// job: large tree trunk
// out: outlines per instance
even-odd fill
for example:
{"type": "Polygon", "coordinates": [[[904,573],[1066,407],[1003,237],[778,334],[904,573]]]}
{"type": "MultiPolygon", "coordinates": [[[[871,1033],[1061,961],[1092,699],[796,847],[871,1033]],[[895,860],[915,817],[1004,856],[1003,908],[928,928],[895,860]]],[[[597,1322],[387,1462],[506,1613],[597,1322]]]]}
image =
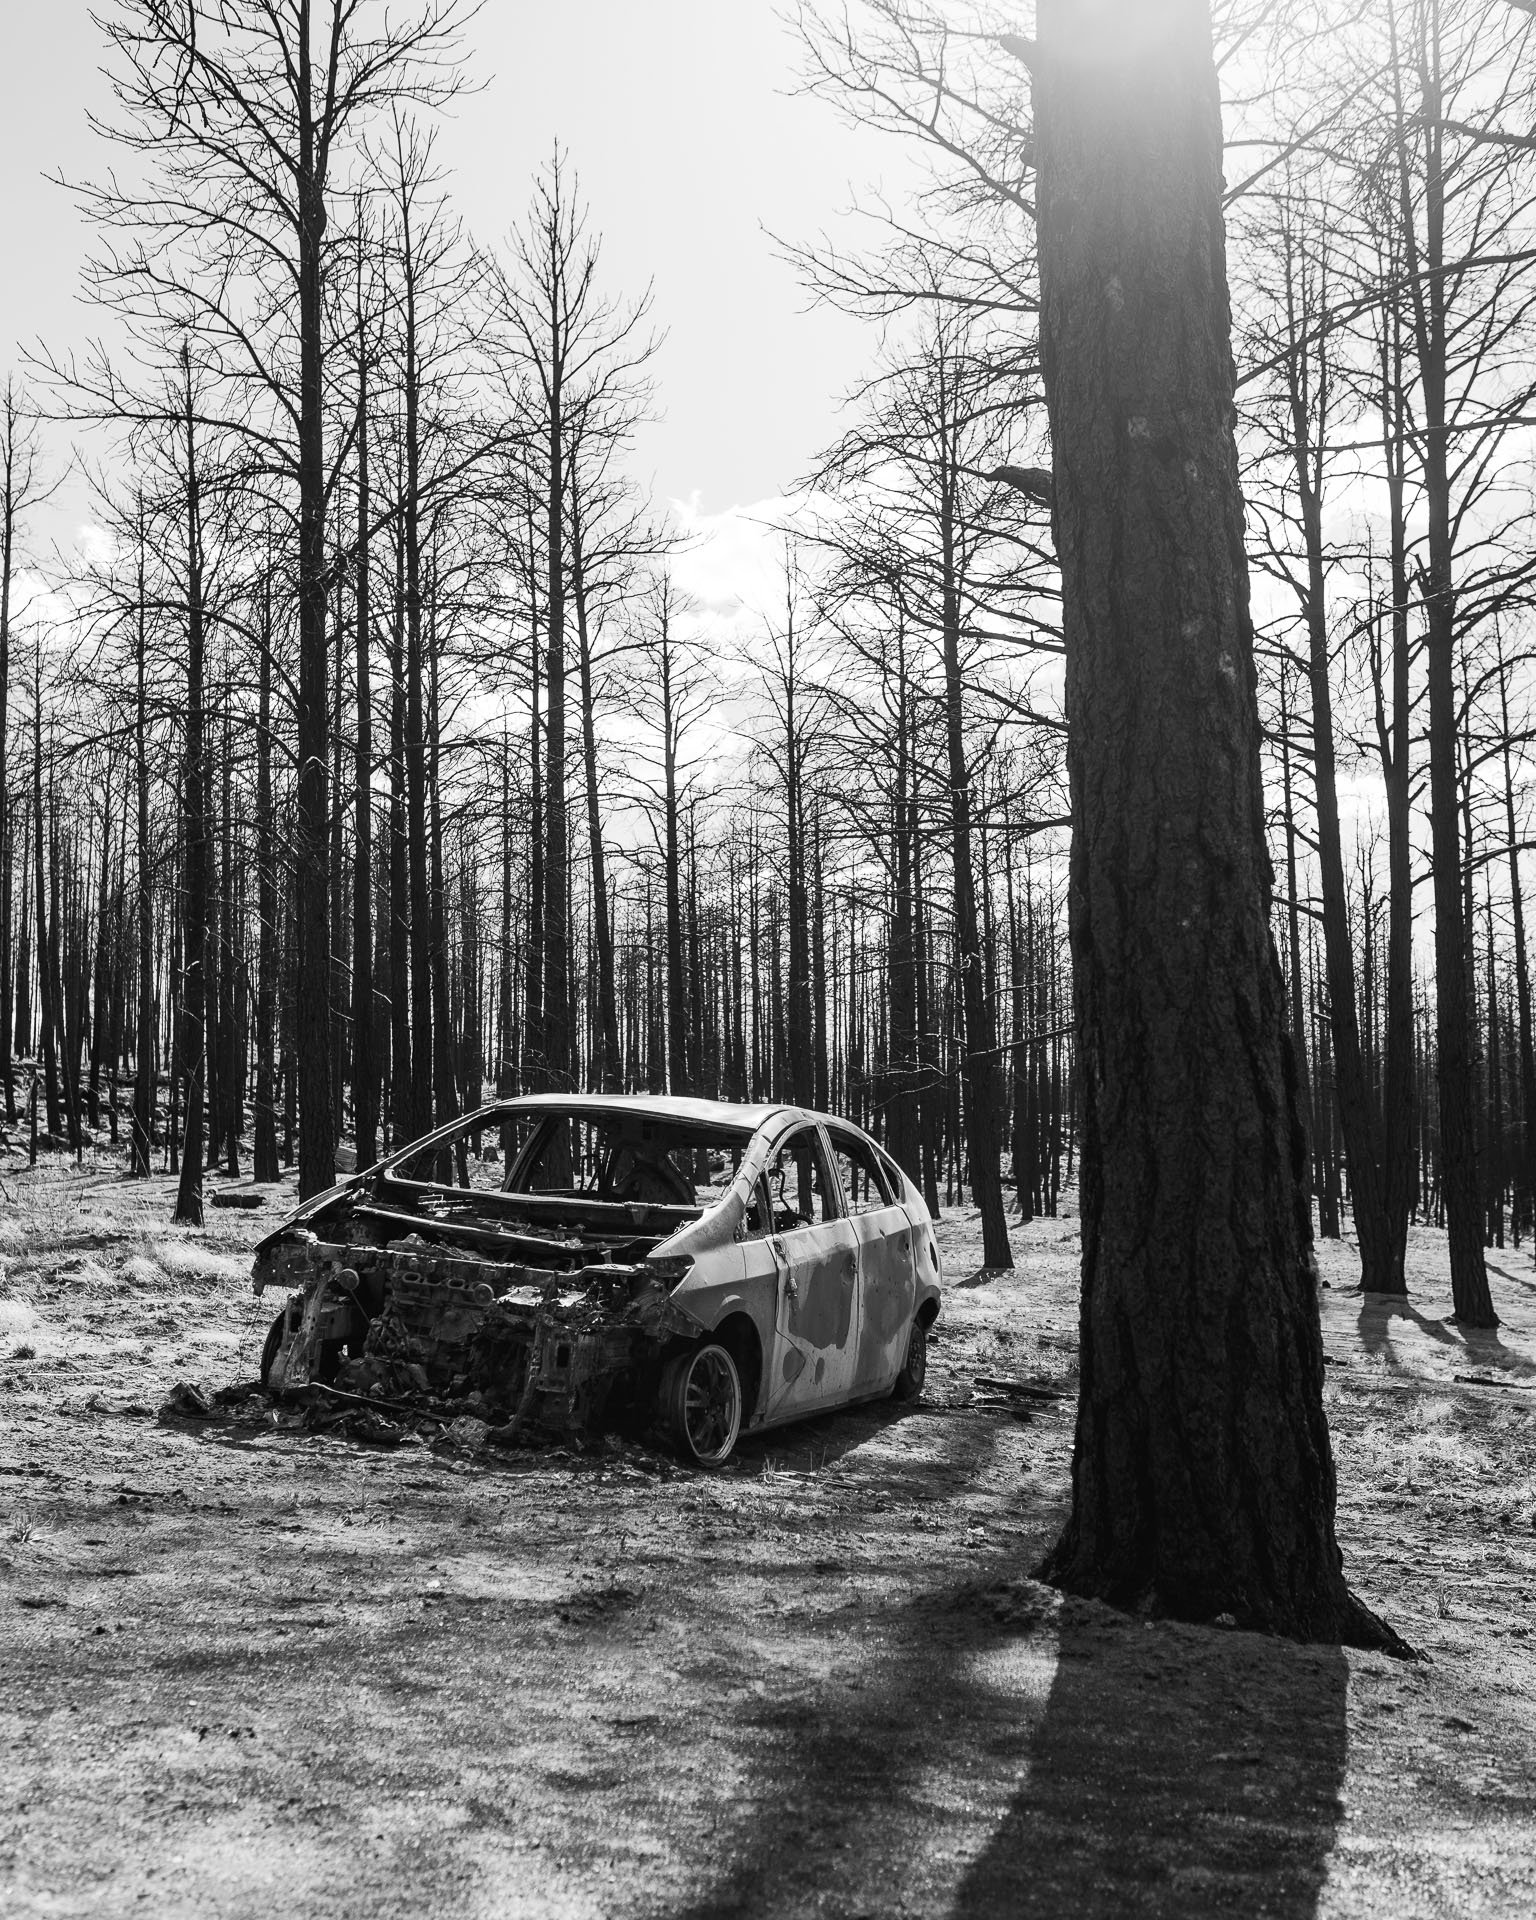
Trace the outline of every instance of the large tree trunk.
{"type": "Polygon", "coordinates": [[[1041,0],[1034,64],[1043,366],[1053,441],[1056,538],[1063,580],[1073,837],[1072,938],[1081,1047],[1083,1280],[1080,1387],[1070,1520],[1045,1569],[1058,1586],[1126,1606],[1200,1621],[1228,1613],[1242,1625],[1304,1638],[1382,1642],[1388,1634],[1347,1592],[1334,1533],[1335,1477],[1322,1401],[1323,1351],[1298,1175],[1305,1147],[1269,915],[1257,706],[1237,465],[1223,229],[1219,103],[1206,0],[1041,0]]]}

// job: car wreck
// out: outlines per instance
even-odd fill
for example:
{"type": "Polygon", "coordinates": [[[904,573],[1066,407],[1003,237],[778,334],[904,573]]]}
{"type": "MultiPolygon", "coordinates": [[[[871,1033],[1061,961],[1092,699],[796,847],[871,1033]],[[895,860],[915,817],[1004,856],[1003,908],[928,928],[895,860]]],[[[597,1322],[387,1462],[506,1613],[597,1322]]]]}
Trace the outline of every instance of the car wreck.
{"type": "Polygon", "coordinates": [[[894,1161],[858,1127],[802,1108],[639,1096],[547,1095],[497,1101],[416,1141],[302,1206],[256,1248],[254,1290],[288,1289],[262,1353],[261,1382],[275,1397],[476,1418],[503,1444],[530,1432],[666,1431],[687,1459],[708,1467],[727,1460],[741,1435],[857,1401],[921,1393],[929,1331],[940,1305],[940,1253],[922,1197],[894,1161]]]}

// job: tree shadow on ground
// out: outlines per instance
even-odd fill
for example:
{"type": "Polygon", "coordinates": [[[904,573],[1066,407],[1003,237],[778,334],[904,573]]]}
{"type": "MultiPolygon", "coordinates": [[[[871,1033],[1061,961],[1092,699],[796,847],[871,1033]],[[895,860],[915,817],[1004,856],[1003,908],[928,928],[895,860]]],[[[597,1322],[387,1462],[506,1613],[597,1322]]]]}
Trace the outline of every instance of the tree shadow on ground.
{"type": "Polygon", "coordinates": [[[1503,1280],[1530,1291],[1536,1291],[1536,1274],[1523,1274],[1516,1273],[1503,1266],[1497,1264],[1485,1256],[1485,1263],[1489,1271],[1503,1280]]]}
{"type": "Polygon", "coordinates": [[[1362,1293],[1358,1332],[1365,1353],[1385,1360],[1398,1374],[1413,1374],[1416,1370],[1397,1354],[1390,1329],[1394,1320],[1409,1321],[1440,1346],[1461,1350],[1469,1364],[1495,1368],[1517,1376],[1536,1375],[1536,1363],[1506,1345],[1496,1329],[1466,1328],[1454,1320],[1435,1319],[1421,1313],[1399,1294],[1362,1293]]]}
{"type": "Polygon", "coordinates": [[[1504,1343],[1496,1329],[1483,1329],[1457,1326],[1454,1331],[1470,1360],[1480,1365],[1495,1367],[1505,1372],[1523,1376],[1536,1374],[1536,1364],[1504,1343]]]}
{"type": "Polygon", "coordinates": [[[913,1418],[934,1418],[934,1408],[923,1403],[886,1399],[799,1420],[794,1423],[743,1436],[729,1470],[750,1476],[777,1469],[794,1471],[815,1470],[834,1464],[886,1430],[913,1418]]]}
{"type": "Polygon", "coordinates": [[[760,1712],[731,1761],[741,1772],[734,1828],[713,1834],[720,1865],[712,1886],[683,1911],[687,1920],[726,1916],[933,1914],[976,1920],[1141,1914],[1192,1917],[1263,1912],[1280,1920],[1312,1920],[1338,1825],[1345,1763],[1347,1670],[1342,1653],[1238,1633],[1132,1620],[1093,1603],[1065,1602],[1030,1582],[1004,1583],[994,1578],[931,1591],[869,1617],[863,1636],[870,1655],[858,1675],[829,1674],[814,1700],[760,1712]]]}
{"type": "Polygon", "coordinates": [[[992,1920],[993,1916],[1263,1913],[1284,1920],[1308,1920],[1316,1912],[1339,1819],[1346,1754],[1347,1669],[1342,1653],[1203,1629],[1124,1622],[1099,1608],[1067,1604],[1061,1611],[1056,1667],[1045,1711],[1030,1740],[1028,1777],[992,1838],[963,1878],[952,1912],[958,1920],[992,1920]]]}
{"type": "Polygon", "coordinates": [[[1398,1372],[1412,1371],[1397,1355],[1390,1325],[1395,1318],[1409,1321],[1434,1341],[1445,1346],[1458,1345],[1457,1335],[1441,1320],[1433,1319],[1421,1313],[1401,1295],[1361,1291],[1358,1331],[1363,1350],[1370,1356],[1384,1359],[1398,1372]]]}

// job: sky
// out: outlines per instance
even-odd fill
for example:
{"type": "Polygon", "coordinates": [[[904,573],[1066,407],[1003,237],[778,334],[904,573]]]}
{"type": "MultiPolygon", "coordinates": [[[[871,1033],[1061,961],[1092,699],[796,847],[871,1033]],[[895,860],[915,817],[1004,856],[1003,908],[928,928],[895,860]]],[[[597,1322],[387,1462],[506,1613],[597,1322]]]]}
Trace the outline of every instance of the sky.
{"type": "MultiPolygon", "coordinates": [[[[829,105],[796,94],[797,43],[766,0],[486,0],[470,31],[469,75],[484,86],[458,103],[441,139],[454,201],[474,235],[487,244],[501,238],[526,210],[533,176],[559,141],[569,152],[602,244],[607,286],[622,298],[653,286],[655,321],[668,338],[656,367],[663,418],[643,431],[638,470],[659,499],[682,503],[689,526],[717,542],[711,577],[719,584],[738,546],[747,575],[761,574],[755,527],[836,430],[836,399],[854,383],[875,344],[867,325],[809,305],[770,235],[806,241],[835,226],[856,192],[899,192],[914,163],[882,136],[846,127],[829,105]]],[[[4,58],[0,68],[0,370],[40,337],[62,350],[88,339],[94,323],[78,296],[78,270],[90,239],[64,191],[44,176],[99,177],[112,157],[86,126],[86,108],[108,104],[101,43],[85,0],[5,0],[4,58]]],[[[85,496],[66,491],[54,511],[53,540],[78,538],[85,496]]]]}

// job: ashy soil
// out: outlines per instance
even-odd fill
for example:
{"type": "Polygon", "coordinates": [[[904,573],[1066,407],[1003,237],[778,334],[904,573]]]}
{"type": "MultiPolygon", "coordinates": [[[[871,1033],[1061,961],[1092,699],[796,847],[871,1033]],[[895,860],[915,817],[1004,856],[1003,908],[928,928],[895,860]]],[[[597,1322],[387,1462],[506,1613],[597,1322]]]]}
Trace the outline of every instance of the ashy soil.
{"type": "Polygon", "coordinates": [[[1068,1216],[1019,1229],[1011,1277],[982,1278],[974,1217],[945,1217],[946,1295],[925,1400],[834,1415],[745,1444],[732,1471],[695,1474],[659,1452],[542,1450],[468,1461],[414,1443],[388,1452],[276,1424],[159,1422],[155,1411],[178,1380],[215,1388],[252,1374],[270,1309],[248,1291],[248,1247],[286,1202],[272,1189],[260,1214],[211,1211],[206,1232],[169,1229],[170,1183],[126,1184],[107,1166],[5,1174],[0,1233],[0,1910],[8,1915],[673,1916],[1512,1915],[1536,1913],[1536,1653],[1536,1280],[1527,1253],[1495,1253],[1499,1335],[1470,1337],[1452,1325],[1442,1237],[1416,1236],[1407,1310],[1353,1292],[1350,1248],[1324,1247],[1325,1327],[1346,1568],[1363,1597],[1429,1657],[1419,1663],[1123,1617],[1056,1597],[1028,1579],[1065,1513],[1076,1339],[1076,1222],[1068,1216]]]}

